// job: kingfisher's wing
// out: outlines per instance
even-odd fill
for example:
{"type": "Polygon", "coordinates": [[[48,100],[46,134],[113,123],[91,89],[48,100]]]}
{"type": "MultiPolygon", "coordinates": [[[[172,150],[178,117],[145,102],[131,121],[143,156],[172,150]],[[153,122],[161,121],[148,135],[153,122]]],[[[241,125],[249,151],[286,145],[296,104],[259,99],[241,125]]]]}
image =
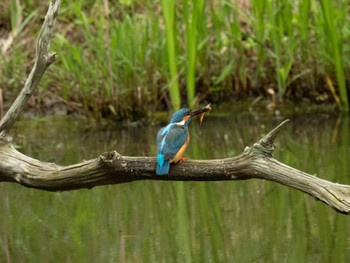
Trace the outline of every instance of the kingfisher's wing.
{"type": "Polygon", "coordinates": [[[157,144],[158,152],[163,154],[165,160],[172,159],[184,144],[185,144],[188,137],[188,131],[187,127],[178,125],[177,124],[173,124],[169,127],[168,128],[169,125],[158,132],[157,140],[157,144]]]}
{"type": "Polygon", "coordinates": [[[161,145],[165,135],[163,133],[164,129],[166,129],[166,127],[164,127],[160,129],[157,134],[156,145],[157,143],[157,151],[160,152],[161,145]]]}

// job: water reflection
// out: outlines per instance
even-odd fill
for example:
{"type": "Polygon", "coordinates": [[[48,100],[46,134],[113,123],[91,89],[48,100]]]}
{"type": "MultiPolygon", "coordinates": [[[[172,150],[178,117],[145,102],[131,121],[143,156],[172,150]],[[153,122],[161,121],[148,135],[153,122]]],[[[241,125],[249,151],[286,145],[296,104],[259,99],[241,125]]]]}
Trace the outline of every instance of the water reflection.
{"type": "MultiPolygon", "coordinates": [[[[57,262],[282,262],[350,262],[349,228],[346,223],[347,217],[337,213],[325,205],[298,191],[273,183],[260,180],[231,182],[135,182],[128,184],[98,187],[93,189],[59,193],[52,193],[29,189],[13,184],[0,184],[0,245],[0,262],[57,262]]],[[[16,124],[14,140],[22,152],[39,159],[64,164],[69,164],[96,157],[102,152],[114,149],[124,155],[137,155],[142,156],[155,155],[155,134],[160,126],[101,128],[99,124],[69,118],[61,119],[26,121],[16,124]]],[[[289,116],[291,122],[283,129],[276,142],[275,157],[282,162],[323,178],[345,184],[350,184],[349,158],[350,154],[349,129],[349,118],[327,114],[302,114],[302,116],[289,116]]],[[[205,119],[201,127],[197,121],[191,123],[191,143],[186,153],[187,157],[195,159],[223,158],[241,153],[245,146],[250,145],[281,121],[266,115],[259,115],[246,112],[220,116],[213,114],[205,119]]]]}

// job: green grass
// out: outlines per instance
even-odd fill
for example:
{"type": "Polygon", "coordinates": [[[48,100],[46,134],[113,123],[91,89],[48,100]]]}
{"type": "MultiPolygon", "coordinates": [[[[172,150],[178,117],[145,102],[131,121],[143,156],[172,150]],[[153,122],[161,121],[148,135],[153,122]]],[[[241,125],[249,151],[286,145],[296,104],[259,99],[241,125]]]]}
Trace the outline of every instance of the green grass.
{"type": "MultiPolygon", "coordinates": [[[[298,100],[307,98],[315,102],[334,102],[334,96],[324,78],[330,78],[341,101],[341,108],[348,109],[349,56],[350,50],[348,23],[349,18],[347,1],[312,0],[300,1],[281,0],[223,1],[175,1],[171,0],[151,1],[123,1],[110,3],[103,0],[81,0],[62,3],[55,36],[52,42],[52,50],[58,53],[57,62],[49,69],[41,85],[41,90],[49,90],[65,100],[77,102],[77,108],[89,114],[131,119],[138,118],[156,110],[177,109],[183,105],[192,106],[199,105],[204,100],[218,103],[248,96],[266,96],[266,88],[273,88],[281,98],[298,100]]],[[[10,101],[16,95],[32,65],[34,41],[47,6],[31,1],[11,0],[0,4],[3,11],[0,15],[1,31],[4,40],[12,33],[16,33],[15,39],[9,49],[0,54],[0,85],[5,91],[5,95],[10,101]]]]}

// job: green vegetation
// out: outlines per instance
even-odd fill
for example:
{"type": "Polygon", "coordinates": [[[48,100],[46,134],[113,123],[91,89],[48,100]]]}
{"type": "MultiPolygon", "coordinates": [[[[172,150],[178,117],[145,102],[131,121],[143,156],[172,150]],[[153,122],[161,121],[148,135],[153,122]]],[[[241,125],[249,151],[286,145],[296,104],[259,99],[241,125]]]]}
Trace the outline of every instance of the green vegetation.
{"type": "Polygon", "coordinates": [[[178,74],[177,63],[178,65],[177,56],[176,40],[175,19],[175,4],[174,0],[161,0],[162,7],[166,29],[167,45],[168,62],[170,74],[169,82],[169,92],[171,101],[173,106],[175,110],[179,109],[181,105],[179,88],[178,81],[178,74]]]}
{"type": "MultiPolygon", "coordinates": [[[[52,43],[52,50],[58,53],[57,62],[50,68],[41,85],[42,92],[49,91],[68,104],[74,102],[74,107],[94,115],[111,116],[130,119],[144,115],[148,112],[170,108],[176,109],[183,105],[194,106],[204,100],[214,102],[233,100],[241,97],[267,95],[266,90],[272,88],[283,98],[298,100],[305,98],[315,102],[337,102],[344,109],[348,109],[348,88],[350,63],[349,22],[348,1],[313,0],[297,1],[284,0],[218,1],[178,1],[171,0],[149,1],[133,1],[82,0],[62,2],[56,33],[52,43]]],[[[0,45],[0,86],[4,91],[6,99],[11,100],[21,87],[32,64],[34,42],[48,4],[29,0],[8,0],[0,4],[0,36],[2,40],[0,45]]]]}

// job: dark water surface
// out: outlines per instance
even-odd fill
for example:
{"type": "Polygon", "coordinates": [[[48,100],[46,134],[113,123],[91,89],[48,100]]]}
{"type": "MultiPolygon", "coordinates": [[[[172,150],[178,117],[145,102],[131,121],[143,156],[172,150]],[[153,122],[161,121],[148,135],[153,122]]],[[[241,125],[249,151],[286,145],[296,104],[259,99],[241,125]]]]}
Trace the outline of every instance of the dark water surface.
{"type": "MultiPolygon", "coordinates": [[[[0,262],[350,262],[350,217],[338,213],[329,207],[305,194],[278,184],[260,180],[201,182],[174,182],[146,181],[117,185],[102,186],[87,190],[53,193],[25,188],[16,184],[0,183],[0,262]]],[[[277,120],[268,114],[232,112],[228,114],[210,114],[200,127],[198,121],[191,122],[191,142],[186,154],[187,158],[198,159],[222,158],[237,155],[286,117],[291,118],[291,122],[284,128],[276,141],[275,157],[286,164],[328,180],[350,185],[350,150],[349,119],[335,114],[313,113],[286,116],[277,120]]],[[[51,161],[61,164],[69,164],[96,157],[102,152],[114,149],[124,155],[137,155],[142,156],[155,155],[155,135],[160,125],[122,128],[113,127],[100,129],[98,124],[70,118],[47,118],[39,120],[23,121],[17,123],[14,132],[14,143],[26,154],[44,161],[51,161]]]]}

